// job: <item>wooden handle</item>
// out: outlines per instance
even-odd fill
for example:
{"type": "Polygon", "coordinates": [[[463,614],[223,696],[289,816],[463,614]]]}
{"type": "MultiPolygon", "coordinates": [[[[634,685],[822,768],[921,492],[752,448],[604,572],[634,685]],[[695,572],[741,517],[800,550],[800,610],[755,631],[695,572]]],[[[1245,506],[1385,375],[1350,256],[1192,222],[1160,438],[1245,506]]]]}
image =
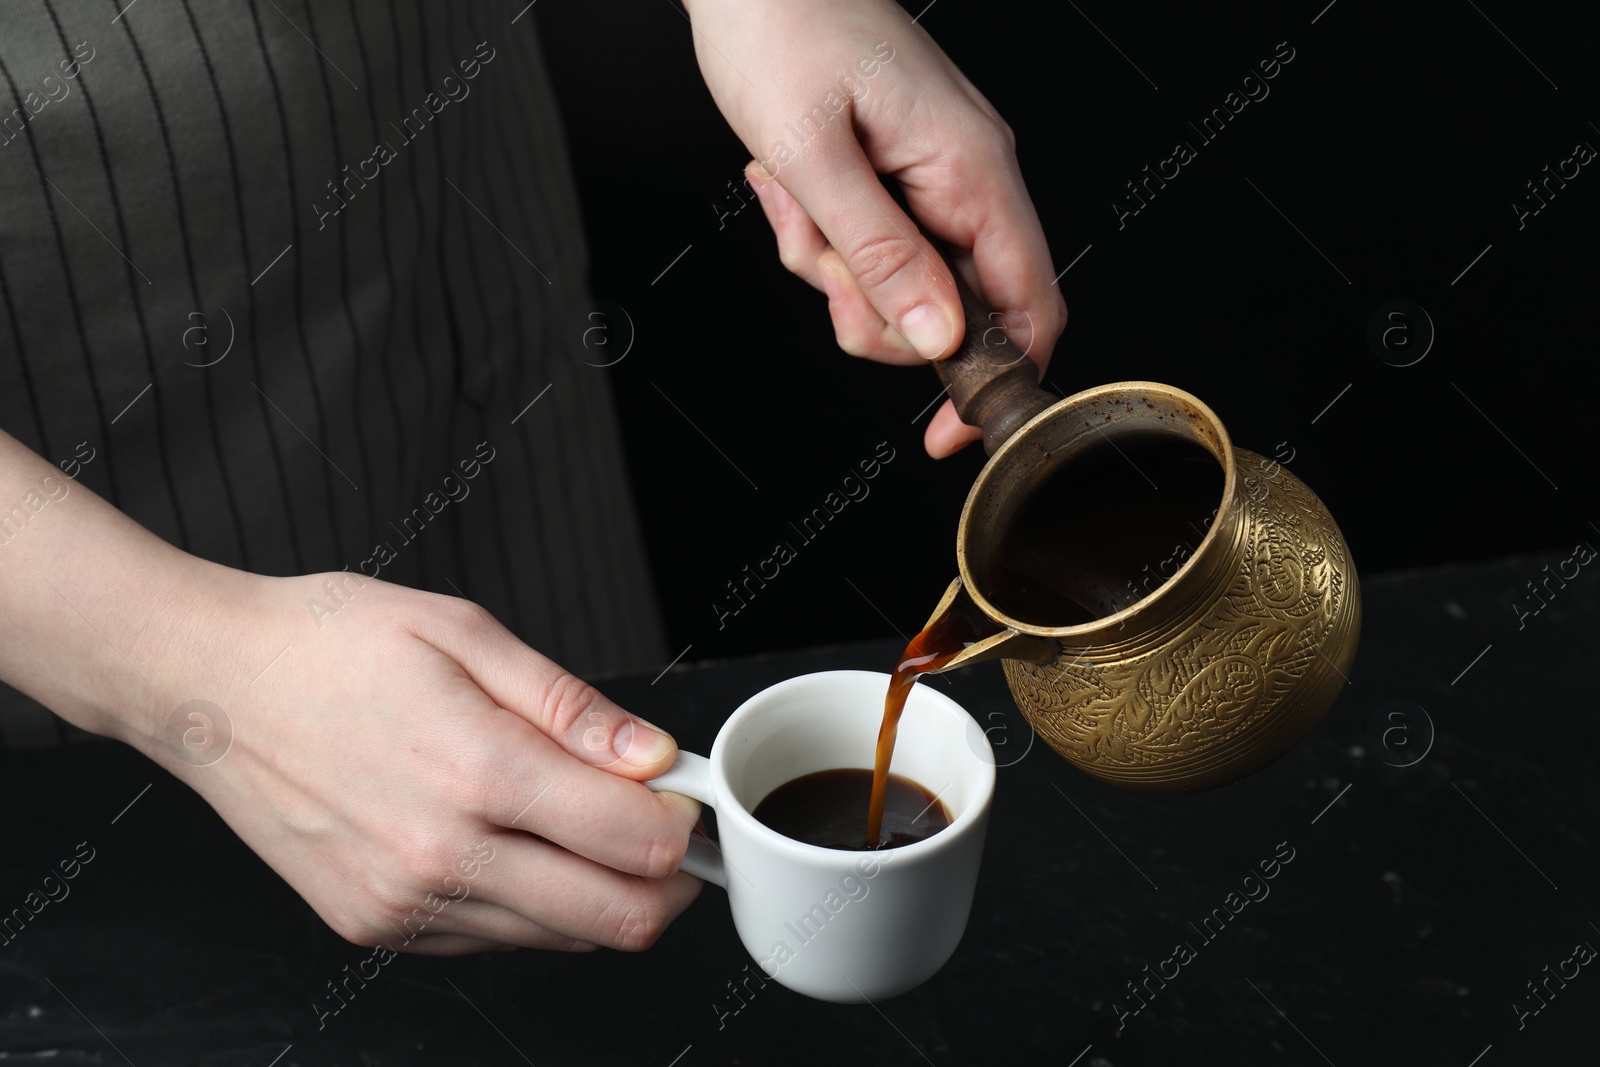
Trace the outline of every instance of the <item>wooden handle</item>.
{"type": "Polygon", "coordinates": [[[1006,338],[999,315],[982,305],[956,269],[950,267],[962,304],[966,323],[963,344],[955,354],[934,364],[934,369],[943,382],[962,422],[982,429],[985,451],[991,455],[1017,430],[1060,398],[1038,386],[1038,365],[1006,338]]]}

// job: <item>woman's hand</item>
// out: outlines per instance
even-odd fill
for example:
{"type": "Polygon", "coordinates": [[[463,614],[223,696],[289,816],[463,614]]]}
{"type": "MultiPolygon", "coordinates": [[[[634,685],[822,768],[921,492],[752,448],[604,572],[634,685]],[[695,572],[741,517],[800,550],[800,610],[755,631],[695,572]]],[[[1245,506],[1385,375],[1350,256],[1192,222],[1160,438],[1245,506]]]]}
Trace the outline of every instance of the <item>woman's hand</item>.
{"type": "MultiPolygon", "coordinates": [[[[519,946],[583,951],[601,945],[627,950],[646,949],[696,896],[702,883],[678,870],[699,804],[639,785],[672,765],[675,742],[520,642],[484,610],[466,601],[412,590],[347,573],[265,579],[228,571],[229,578],[195,583],[198,605],[168,625],[168,641],[146,644],[141,669],[149,678],[175,679],[157,709],[202,699],[224,710],[232,735],[226,752],[185,752],[185,721],[147,721],[126,737],[198,791],[251,848],[276,870],[340,935],[358,944],[439,955],[519,946]]],[[[218,744],[214,716],[198,706],[192,739],[218,744]]]]}
{"type": "MultiPolygon", "coordinates": [[[[923,232],[930,233],[958,249],[955,266],[1005,327],[1010,340],[1044,368],[1066,322],[1066,309],[1038,219],[1021,178],[1011,129],[923,30],[892,0],[789,0],[752,4],[731,0],[692,0],[688,4],[700,68],[719,108],[755,158],[745,171],[775,232],[783,264],[826,294],[839,345],[851,354],[890,363],[915,364],[953,354],[961,341],[964,319],[949,270],[923,232]],[[908,217],[880,182],[880,173],[895,177],[915,218],[908,217]]],[[[978,429],[962,424],[947,399],[926,429],[925,448],[938,459],[981,437],[978,429]]]]}

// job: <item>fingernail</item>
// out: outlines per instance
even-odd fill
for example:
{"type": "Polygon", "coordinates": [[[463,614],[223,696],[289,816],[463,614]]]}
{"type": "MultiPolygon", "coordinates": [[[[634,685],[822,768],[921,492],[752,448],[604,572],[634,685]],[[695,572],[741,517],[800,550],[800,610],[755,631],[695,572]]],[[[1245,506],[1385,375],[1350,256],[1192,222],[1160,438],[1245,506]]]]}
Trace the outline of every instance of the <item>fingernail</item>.
{"type": "Polygon", "coordinates": [[[674,742],[669,736],[642,720],[630,717],[629,721],[621,725],[613,736],[613,752],[619,759],[635,766],[648,766],[658,762],[673,750],[674,742]]]}
{"type": "Polygon", "coordinates": [[[912,309],[901,318],[898,325],[899,331],[919,354],[928,359],[936,358],[944,353],[954,332],[954,327],[949,317],[942,308],[934,304],[923,304],[912,309]]]}

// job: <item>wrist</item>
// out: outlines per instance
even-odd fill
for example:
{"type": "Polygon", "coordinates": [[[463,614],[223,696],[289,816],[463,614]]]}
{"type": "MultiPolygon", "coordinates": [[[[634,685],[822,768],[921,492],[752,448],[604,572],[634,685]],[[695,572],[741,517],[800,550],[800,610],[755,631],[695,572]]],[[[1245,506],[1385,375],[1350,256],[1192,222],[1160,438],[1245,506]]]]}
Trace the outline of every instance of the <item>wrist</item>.
{"type": "Polygon", "coordinates": [[[185,700],[206,699],[218,684],[231,684],[229,655],[245,659],[241,638],[248,634],[251,620],[263,617],[261,590],[273,581],[202,560],[160,539],[76,480],[0,431],[0,512],[9,500],[18,502],[0,522],[0,678],[71,723],[90,732],[120,740],[157,757],[168,716],[185,700]]]}
{"type": "Polygon", "coordinates": [[[166,718],[182,702],[207,696],[207,680],[218,677],[222,650],[237,627],[232,617],[239,606],[247,602],[251,582],[263,580],[174,550],[141,570],[136,582],[117,580],[94,604],[103,622],[95,628],[104,631],[84,674],[76,713],[60,707],[57,711],[89,731],[124,742],[162,763],[166,718]]]}
{"type": "MultiPolygon", "coordinates": [[[[142,585],[137,605],[116,619],[127,640],[101,643],[103,654],[93,678],[90,701],[94,721],[78,724],[131,746],[179,777],[189,754],[178,746],[189,739],[188,728],[199,722],[206,730],[217,726],[215,709],[239,711],[244,695],[273,653],[262,651],[285,626],[273,625],[287,614],[270,610],[276,587],[289,579],[271,578],[229,568],[176,551],[142,585]],[[204,720],[194,719],[179,710],[195,701],[201,710],[214,706],[204,720]]],[[[287,635],[272,647],[275,652],[288,640],[287,635]]]]}

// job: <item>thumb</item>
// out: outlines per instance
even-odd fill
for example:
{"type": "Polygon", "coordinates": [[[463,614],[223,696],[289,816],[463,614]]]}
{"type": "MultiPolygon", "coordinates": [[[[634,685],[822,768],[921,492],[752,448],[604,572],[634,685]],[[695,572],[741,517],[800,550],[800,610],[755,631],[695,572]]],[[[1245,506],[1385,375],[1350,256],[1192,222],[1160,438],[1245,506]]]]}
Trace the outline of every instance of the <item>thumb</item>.
{"type": "Polygon", "coordinates": [[[413,633],[457,663],[484,694],[501,707],[521,717],[583,763],[641,782],[658,776],[671,767],[677,755],[677,743],[666,731],[616,705],[591,685],[523,643],[484,609],[453,598],[440,597],[441,602],[460,607],[457,611],[428,611],[411,620],[413,633]]]}
{"type": "Polygon", "coordinates": [[[614,704],[591,685],[567,673],[550,691],[541,710],[545,725],[535,720],[535,725],[587,763],[623,777],[641,781],[660,776],[673,765],[678,750],[674,739],[664,730],[614,704]]]}
{"type": "Polygon", "coordinates": [[[925,359],[940,359],[956,351],[964,333],[964,317],[949,266],[885,189],[858,142],[851,138],[838,142],[829,157],[783,173],[781,183],[815,221],[875,309],[925,359]]]}

